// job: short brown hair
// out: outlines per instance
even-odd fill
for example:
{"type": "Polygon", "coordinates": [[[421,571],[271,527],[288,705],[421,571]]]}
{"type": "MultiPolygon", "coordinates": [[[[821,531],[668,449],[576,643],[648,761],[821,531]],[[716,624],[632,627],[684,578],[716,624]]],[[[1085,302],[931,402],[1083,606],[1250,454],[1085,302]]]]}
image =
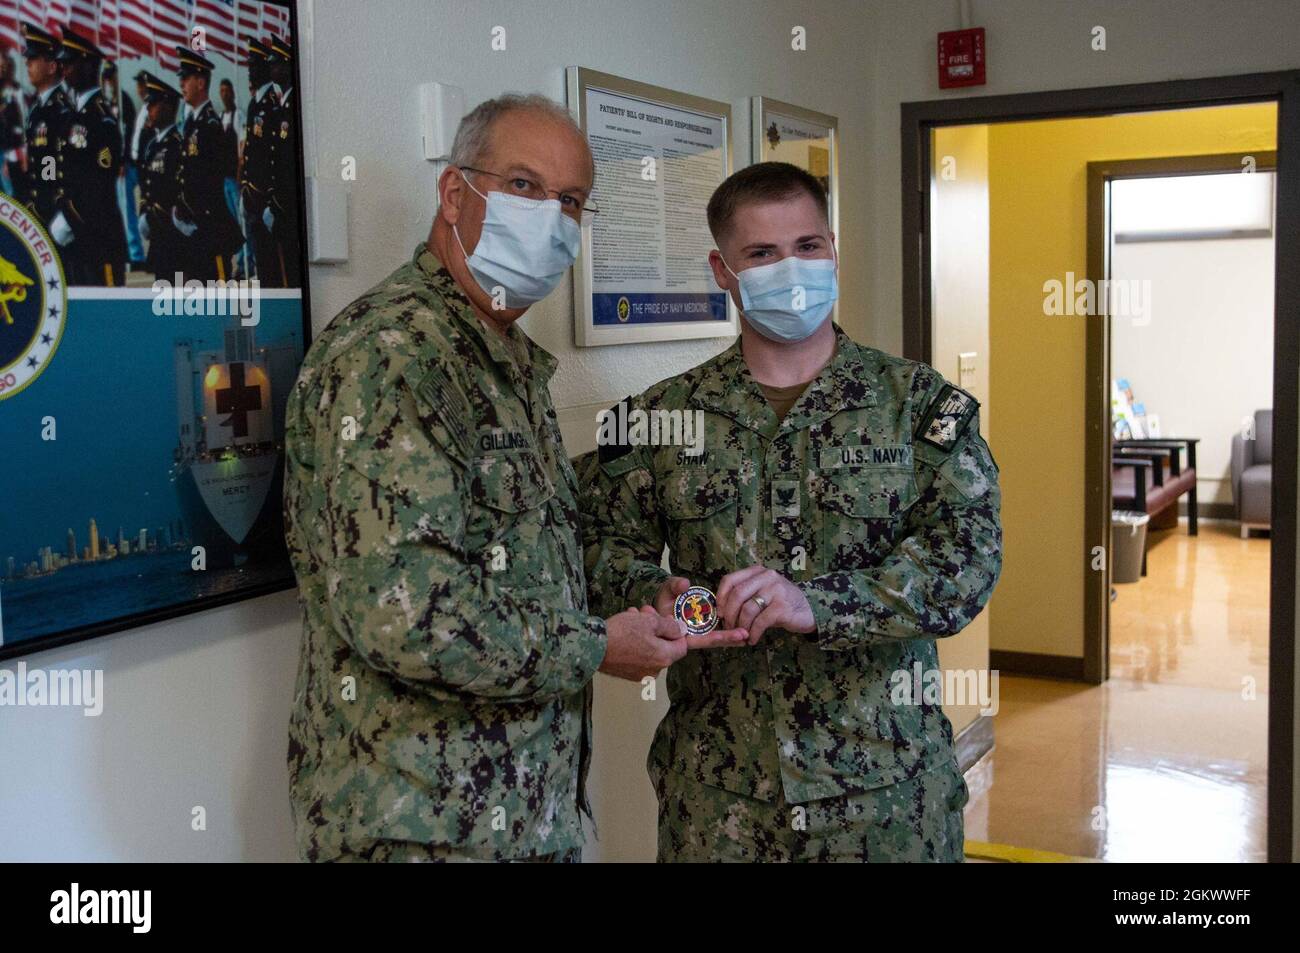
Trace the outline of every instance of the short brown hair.
{"type": "Polygon", "coordinates": [[[708,225],[715,241],[729,228],[736,212],[741,205],[786,200],[803,191],[814,199],[823,217],[829,222],[829,211],[827,193],[819,180],[803,169],[786,162],[768,161],[751,165],[732,174],[714,192],[707,206],[708,225]]]}

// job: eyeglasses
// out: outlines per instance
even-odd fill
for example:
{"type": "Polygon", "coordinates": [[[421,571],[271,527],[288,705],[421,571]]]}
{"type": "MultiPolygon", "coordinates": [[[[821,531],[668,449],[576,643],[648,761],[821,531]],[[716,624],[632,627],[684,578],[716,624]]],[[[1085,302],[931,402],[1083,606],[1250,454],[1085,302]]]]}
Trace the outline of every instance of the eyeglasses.
{"type": "Polygon", "coordinates": [[[580,219],[584,224],[589,224],[592,218],[599,210],[589,198],[581,193],[572,191],[566,192],[546,189],[541,185],[523,176],[516,175],[508,176],[473,167],[461,166],[460,170],[490,176],[501,180],[507,188],[502,190],[507,193],[538,201],[542,201],[553,195],[557,197],[564,212],[572,217],[580,219]]]}

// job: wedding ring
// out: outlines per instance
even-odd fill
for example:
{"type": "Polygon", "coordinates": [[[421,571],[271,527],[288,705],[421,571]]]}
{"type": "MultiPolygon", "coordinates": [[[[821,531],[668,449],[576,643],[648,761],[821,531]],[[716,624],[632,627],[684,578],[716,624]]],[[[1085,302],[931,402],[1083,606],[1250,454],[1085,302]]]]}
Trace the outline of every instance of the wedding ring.
{"type": "Polygon", "coordinates": [[[757,603],[761,610],[766,608],[768,604],[767,600],[760,596],[755,596],[751,598],[757,603]]]}

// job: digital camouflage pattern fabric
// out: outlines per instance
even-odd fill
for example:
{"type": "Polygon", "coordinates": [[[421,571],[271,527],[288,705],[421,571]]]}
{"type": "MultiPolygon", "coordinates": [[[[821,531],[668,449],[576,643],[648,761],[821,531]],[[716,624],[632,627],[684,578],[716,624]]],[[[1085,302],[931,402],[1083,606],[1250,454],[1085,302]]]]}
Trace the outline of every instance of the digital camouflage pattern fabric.
{"type": "Polygon", "coordinates": [[[821,799],[793,806],[780,797],[773,803],[722,790],[673,772],[662,777],[659,791],[658,862],[690,863],[731,862],[741,863],[804,862],[964,862],[964,808],[969,800],[969,790],[955,762],[910,779],[856,794],[821,799]]]}
{"type": "Polygon", "coordinates": [[[555,360],[514,327],[506,340],[485,327],[434,256],[422,245],[412,261],[344,310],[312,344],[287,409],[285,508],[289,549],[299,584],[304,634],[289,736],[291,794],[299,851],[310,861],[364,854],[382,840],[463,848],[468,856],[522,857],[569,851],[582,844],[583,785],[589,756],[591,680],[605,653],[606,625],[587,611],[576,506],[577,483],[563,447],[548,387],[555,360]]]}
{"type": "Polygon", "coordinates": [[[517,857],[497,850],[483,849],[475,850],[462,847],[407,841],[382,840],[373,842],[359,853],[345,853],[336,858],[336,862],[345,863],[581,863],[581,847],[576,847],[547,854],[539,854],[517,857]]]}
{"type": "Polygon", "coordinates": [[[680,446],[607,445],[581,460],[588,593],[595,611],[651,601],[666,574],[659,564],[666,543],[673,573],[715,590],[725,574],[760,562],[798,584],[810,603],[818,630],[812,636],[771,630],[757,646],[689,654],[667,672],[671,707],[657,730],[648,765],[657,786],[672,774],[759,801],[797,805],[897,784],[953,763],[952,726],[937,703],[895,704],[890,695],[895,673],[938,670],[936,639],[957,633],[982,609],[996,583],[1001,565],[1000,497],[995,464],[979,432],[976,409],[953,419],[943,378],[931,368],[858,345],[837,329],[837,355],[779,421],[743,361],[739,341],[719,356],[677,377],[658,383],[632,402],[635,411],[704,411],[704,450],[695,458],[680,446]],[[918,439],[935,421],[954,434],[947,450],[918,439]]]}

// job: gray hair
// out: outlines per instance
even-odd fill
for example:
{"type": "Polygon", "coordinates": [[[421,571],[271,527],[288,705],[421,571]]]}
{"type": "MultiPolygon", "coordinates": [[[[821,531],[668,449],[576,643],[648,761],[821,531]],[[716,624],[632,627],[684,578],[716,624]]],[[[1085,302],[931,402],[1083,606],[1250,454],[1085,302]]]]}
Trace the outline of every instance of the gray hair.
{"type": "Polygon", "coordinates": [[[536,113],[570,127],[585,141],[585,136],[566,108],[541,94],[524,94],[508,93],[482,102],[461,119],[449,158],[449,164],[461,167],[476,167],[488,149],[492,125],[499,119],[511,111],[526,111],[536,113]]]}

